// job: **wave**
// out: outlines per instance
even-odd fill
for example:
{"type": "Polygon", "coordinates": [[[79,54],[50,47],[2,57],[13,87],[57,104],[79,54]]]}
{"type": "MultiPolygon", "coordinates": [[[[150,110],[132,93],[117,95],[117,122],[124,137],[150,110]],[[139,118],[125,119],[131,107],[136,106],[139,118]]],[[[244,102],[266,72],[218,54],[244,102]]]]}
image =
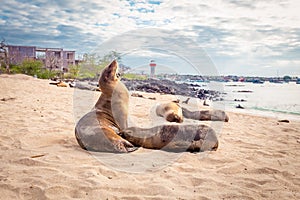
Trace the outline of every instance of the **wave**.
{"type": "Polygon", "coordinates": [[[256,107],[251,107],[251,109],[262,111],[267,111],[271,112],[280,113],[286,114],[299,115],[300,117],[300,112],[293,111],[289,111],[274,109],[268,108],[258,107],[254,106],[256,107]]]}

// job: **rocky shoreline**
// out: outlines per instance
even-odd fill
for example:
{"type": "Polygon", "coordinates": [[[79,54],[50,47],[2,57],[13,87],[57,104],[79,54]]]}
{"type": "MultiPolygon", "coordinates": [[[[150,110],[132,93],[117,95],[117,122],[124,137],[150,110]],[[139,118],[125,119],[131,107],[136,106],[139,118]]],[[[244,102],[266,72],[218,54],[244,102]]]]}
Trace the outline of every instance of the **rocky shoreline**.
{"type": "MultiPolygon", "coordinates": [[[[204,100],[208,99],[214,101],[223,101],[222,95],[226,94],[218,91],[203,89],[199,85],[184,83],[178,83],[174,81],[168,80],[146,79],[148,80],[134,80],[122,79],[122,81],[128,89],[130,91],[136,91],[152,93],[179,95],[190,97],[197,98],[204,100]]],[[[94,91],[99,90],[96,82],[78,81],[73,82],[68,84],[71,87],[77,88],[79,89],[90,90],[94,91]]]]}
{"type": "Polygon", "coordinates": [[[217,91],[209,90],[201,88],[197,85],[190,84],[184,83],[178,83],[174,81],[168,80],[158,80],[154,79],[140,80],[128,80],[122,79],[122,81],[130,91],[139,91],[151,93],[170,94],[175,95],[179,95],[198,98],[202,100],[209,99],[214,101],[218,101],[223,100],[222,97],[222,93],[217,91]]]}

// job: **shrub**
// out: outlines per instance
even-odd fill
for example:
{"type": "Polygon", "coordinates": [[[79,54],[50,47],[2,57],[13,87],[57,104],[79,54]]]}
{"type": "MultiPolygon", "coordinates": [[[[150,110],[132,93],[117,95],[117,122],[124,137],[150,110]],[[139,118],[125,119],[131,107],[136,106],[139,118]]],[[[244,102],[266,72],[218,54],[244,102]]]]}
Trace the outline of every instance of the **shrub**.
{"type": "Polygon", "coordinates": [[[22,69],[21,68],[22,73],[24,73],[28,75],[35,76],[33,75],[37,75],[42,71],[43,63],[41,61],[37,60],[36,60],[27,59],[23,61],[21,65],[22,69]]]}
{"type": "Polygon", "coordinates": [[[26,74],[32,76],[37,76],[37,78],[45,79],[49,79],[54,78],[57,74],[56,72],[43,68],[43,64],[41,61],[35,60],[31,60],[27,59],[29,60],[25,60],[19,65],[10,64],[10,73],[17,74],[26,74]]]}
{"type": "Polygon", "coordinates": [[[123,74],[122,77],[123,78],[131,80],[145,80],[148,78],[144,75],[140,75],[138,74],[126,73],[128,74],[123,74]]]}
{"type": "Polygon", "coordinates": [[[57,77],[57,73],[56,72],[45,69],[43,69],[39,71],[37,75],[38,78],[43,79],[50,79],[55,77],[56,75],[57,77]]]}
{"type": "Polygon", "coordinates": [[[10,67],[10,73],[17,74],[23,73],[22,70],[22,66],[18,65],[10,64],[9,69],[10,67]]]}

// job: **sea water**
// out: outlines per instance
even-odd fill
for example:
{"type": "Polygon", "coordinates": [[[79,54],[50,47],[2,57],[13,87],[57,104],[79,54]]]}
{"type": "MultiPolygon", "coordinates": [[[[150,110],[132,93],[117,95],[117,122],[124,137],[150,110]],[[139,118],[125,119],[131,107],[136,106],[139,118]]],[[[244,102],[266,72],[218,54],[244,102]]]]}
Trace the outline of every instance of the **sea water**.
{"type": "Polygon", "coordinates": [[[212,90],[217,90],[223,93],[222,97],[223,101],[213,101],[214,106],[219,107],[224,106],[225,110],[236,112],[275,117],[279,119],[286,119],[300,120],[300,84],[296,84],[295,82],[285,83],[275,83],[265,82],[262,84],[257,84],[245,82],[212,82],[208,83],[198,83],[200,88],[212,90]],[[245,109],[239,109],[235,107],[238,105],[242,106],[245,109]]]}

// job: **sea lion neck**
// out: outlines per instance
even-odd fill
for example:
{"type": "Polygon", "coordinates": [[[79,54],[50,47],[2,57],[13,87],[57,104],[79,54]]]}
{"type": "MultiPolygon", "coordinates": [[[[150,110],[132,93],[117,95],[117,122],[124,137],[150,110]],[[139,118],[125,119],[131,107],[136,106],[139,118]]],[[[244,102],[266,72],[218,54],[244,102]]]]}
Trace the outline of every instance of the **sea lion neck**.
{"type": "Polygon", "coordinates": [[[101,74],[99,81],[99,86],[102,92],[108,95],[110,95],[114,89],[116,84],[119,80],[119,79],[117,76],[118,68],[118,64],[116,60],[113,60],[109,65],[104,68],[101,74]]]}

